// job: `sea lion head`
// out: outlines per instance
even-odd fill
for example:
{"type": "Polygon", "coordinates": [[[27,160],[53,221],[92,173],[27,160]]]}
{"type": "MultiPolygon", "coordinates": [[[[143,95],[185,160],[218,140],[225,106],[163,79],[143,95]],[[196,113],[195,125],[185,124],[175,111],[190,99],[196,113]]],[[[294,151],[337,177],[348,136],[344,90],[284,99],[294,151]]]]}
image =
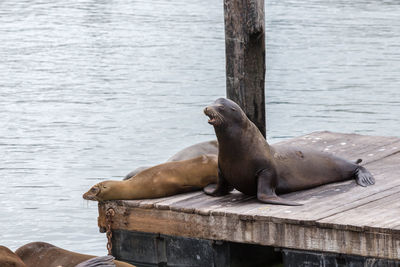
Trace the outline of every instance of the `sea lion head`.
{"type": "Polygon", "coordinates": [[[241,124],[245,122],[247,118],[245,114],[240,107],[236,103],[231,100],[223,98],[219,98],[211,105],[206,107],[204,110],[205,115],[209,117],[208,123],[212,125],[216,128],[226,127],[226,126],[234,124],[241,124]]]}
{"type": "Polygon", "coordinates": [[[91,187],[87,192],[83,194],[83,198],[86,200],[101,201],[107,200],[107,195],[111,188],[111,186],[108,181],[103,181],[105,182],[101,182],[91,187]]]}
{"type": "Polygon", "coordinates": [[[11,251],[11,250],[4,246],[0,246],[0,266],[26,267],[25,263],[22,260],[17,254],[11,251]]]}

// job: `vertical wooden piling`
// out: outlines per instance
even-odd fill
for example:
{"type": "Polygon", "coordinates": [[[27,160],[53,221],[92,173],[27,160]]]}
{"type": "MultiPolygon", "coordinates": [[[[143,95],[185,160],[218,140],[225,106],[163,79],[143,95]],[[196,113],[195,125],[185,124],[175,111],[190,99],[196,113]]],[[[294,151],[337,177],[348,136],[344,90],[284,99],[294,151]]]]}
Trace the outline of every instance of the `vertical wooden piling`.
{"type": "Polygon", "coordinates": [[[227,94],[227,98],[231,99],[239,104],[246,114],[256,125],[264,136],[266,136],[265,107],[265,95],[264,91],[265,71],[265,31],[264,8],[264,0],[224,0],[225,35],[226,57],[226,80],[227,85],[226,90],[227,94]]]}

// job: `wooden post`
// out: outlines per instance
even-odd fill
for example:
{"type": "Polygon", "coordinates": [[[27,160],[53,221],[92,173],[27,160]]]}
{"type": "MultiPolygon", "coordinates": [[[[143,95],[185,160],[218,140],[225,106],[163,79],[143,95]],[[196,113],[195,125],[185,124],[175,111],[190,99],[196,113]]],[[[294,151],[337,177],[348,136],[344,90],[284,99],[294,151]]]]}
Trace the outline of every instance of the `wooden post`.
{"type": "Polygon", "coordinates": [[[264,136],[266,136],[264,83],[265,79],[265,31],[264,8],[264,0],[224,0],[225,35],[226,55],[226,74],[227,88],[226,86],[227,97],[239,104],[249,118],[259,129],[264,136]]]}

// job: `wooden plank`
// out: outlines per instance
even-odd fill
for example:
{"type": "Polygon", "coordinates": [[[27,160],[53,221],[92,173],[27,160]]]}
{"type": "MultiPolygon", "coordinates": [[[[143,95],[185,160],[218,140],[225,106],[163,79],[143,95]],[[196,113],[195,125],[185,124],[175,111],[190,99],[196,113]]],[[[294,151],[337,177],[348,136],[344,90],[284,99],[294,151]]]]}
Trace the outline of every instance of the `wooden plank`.
{"type": "Polygon", "coordinates": [[[281,141],[275,144],[313,147],[318,150],[318,147],[323,148],[327,145],[331,145],[335,144],[357,146],[367,147],[374,144],[368,144],[372,139],[376,142],[384,142],[389,143],[398,142],[400,138],[393,136],[374,136],[364,135],[349,133],[341,133],[326,131],[317,131],[305,135],[281,141]]]}
{"type": "Polygon", "coordinates": [[[205,194],[201,191],[196,191],[198,192],[194,192],[182,194],[165,198],[161,201],[155,204],[154,208],[159,209],[170,209],[170,206],[177,202],[184,201],[182,200],[187,200],[191,198],[199,196],[205,194]]]}
{"type": "Polygon", "coordinates": [[[287,140],[274,144],[275,146],[287,145],[310,148],[334,154],[345,158],[349,160],[355,160],[359,158],[363,158],[363,164],[377,160],[388,156],[400,151],[400,139],[396,137],[369,136],[354,134],[348,134],[328,132],[316,132],[292,139],[287,140]]]}
{"type": "Polygon", "coordinates": [[[176,202],[189,199],[204,194],[200,191],[194,191],[196,192],[185,193],[177,195],[167,197],[151,199],[135,200],[123,200],[124,204],[128,207],[132,207],[151,208],[157,208],[164,209],[166,208],[173,203],[176,202]]]}
{"type": "Polygon", "coordinates": [[[254,196],[247,196],[237,191],[233,193],[232,193],[217,200],[210,202],[211,205],[203,204],[196,207],[195,208],[194,212],[198,214],[205,215],[210,215],[213,210],[224,208],[233,207],[237,208],[238,205],[247,201],[248,200],[255,200],[254,196]]]}
{"type": "Polygon", "coordinates": [[[208,214],[210,209],[213,209],[217,207],[226,206],[232,206],[233,204],[243,200],[250,197],[236,191],[236,192],[230,194],[222,197],[211,197],[207,195],[203,194],[197,197],[198,198],[193,198],[188,201],[184,200],[184,201],[177,202],[170,205],[170,209],[176,211],[186,212],[191,213],[200,213],[204,215],[208,214]]]}
{"type": "Polygon", "coordinates": [[[337,224],[334,222],[340,222],[340,225],[346,225],[359,226],[373,228],[395,228],[399,223],[400,217],[400,213],[397,205],[400,204],[400,170],[399,166],[400,158],[400,153],[371,164],[380,167],[382,172],[378,177],[384,177],[385,179],[378,180],[381,184],[373,186],[374,192],[386,186],[387,191],[381,190],[378,194],[368,196],[371,200],[363,205],[360,205],[353,209],[334,214],[333,215],[320,220],[321,223],[325,223],[332,222],[332,224],[337,224]],[[360,220],[355,220],[356,216],[352,216],[358,213],[362,216],[360,220]],[[391,194],[388,192],[394,192],[391,194]]]}
{"type": "Polygon", "coordinates": [[[337,214],[330,216],[318,221],[320,223],[326,225],[330,224],[339,225],[344,225],[352,228],[357,227],[363,228],[372,231],[380,228],[384,229],[386,228],[390,229],[398,224],[400,219],[400,190],[397,188],[396,192],[387,196],[370,201],[370,202],[337,214]]]}

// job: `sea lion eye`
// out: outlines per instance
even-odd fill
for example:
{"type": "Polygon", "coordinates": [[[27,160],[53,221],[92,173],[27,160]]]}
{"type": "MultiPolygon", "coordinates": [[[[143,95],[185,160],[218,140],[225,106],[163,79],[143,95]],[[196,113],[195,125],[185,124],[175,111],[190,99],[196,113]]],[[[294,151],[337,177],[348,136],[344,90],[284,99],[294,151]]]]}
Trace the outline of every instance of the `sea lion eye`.
{"type": "Polygon", "coordinates": [[[95,191],[96,193],[96,188],[92,188],[90,191],[94,193],[95,191]]]}

